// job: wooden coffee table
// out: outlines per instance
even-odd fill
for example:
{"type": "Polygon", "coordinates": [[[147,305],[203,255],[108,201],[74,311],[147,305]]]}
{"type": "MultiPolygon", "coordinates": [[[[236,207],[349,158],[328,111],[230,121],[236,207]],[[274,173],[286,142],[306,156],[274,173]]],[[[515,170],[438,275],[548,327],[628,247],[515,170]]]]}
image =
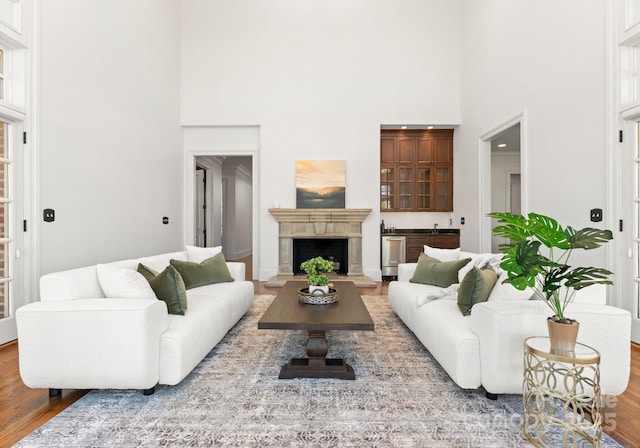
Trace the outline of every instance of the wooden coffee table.
{"type": "Polygon", "coordinates": [[[353,282],[347,281],[337,281],[333,283],[339,294],[339,301],[333,304],[315,305],[300,303],[298,297],[298,290],[308,286],[306,281],[288,281],[281,290],[258,323],[258,329],[295,330],[307,330],[309,335],[306,347],[307,358],[293,358],[281,368],[279,379],[289,379],[301,377],[312,378],[334,378],[355,380],[353,368],[342,359],[326,358],[328,348],[326,332],[330,330],[355,330],[374,331],[374,324],[353,282]]]}

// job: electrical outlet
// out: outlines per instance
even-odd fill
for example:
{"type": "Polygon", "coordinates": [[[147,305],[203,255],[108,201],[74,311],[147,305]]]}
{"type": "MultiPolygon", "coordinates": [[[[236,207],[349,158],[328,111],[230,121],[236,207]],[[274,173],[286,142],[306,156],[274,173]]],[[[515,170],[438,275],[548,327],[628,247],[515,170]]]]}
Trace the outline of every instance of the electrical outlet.
{"type": "Polygon", "coordinates": [[[603,213],[602,214],[602,209],[596,208],[590,210],[590,220],[593,222],[598,222],[602,221],[603,213]]]}

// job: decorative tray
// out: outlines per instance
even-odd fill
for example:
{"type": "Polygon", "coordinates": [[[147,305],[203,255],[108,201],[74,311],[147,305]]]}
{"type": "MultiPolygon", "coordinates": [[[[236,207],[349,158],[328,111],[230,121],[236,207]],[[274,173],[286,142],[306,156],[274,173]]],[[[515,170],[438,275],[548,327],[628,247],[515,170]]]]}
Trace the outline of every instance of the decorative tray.
{"type": "Polygon", "coordinates": [[[298,290],[299,294],[299,301],[306,304],[329,304],[337,302],[339,300],[338,289],[329,288],[329,292],[326,294],[321,293],[317,294],[309,293],[309,288],[301,288],[298,290]]]}

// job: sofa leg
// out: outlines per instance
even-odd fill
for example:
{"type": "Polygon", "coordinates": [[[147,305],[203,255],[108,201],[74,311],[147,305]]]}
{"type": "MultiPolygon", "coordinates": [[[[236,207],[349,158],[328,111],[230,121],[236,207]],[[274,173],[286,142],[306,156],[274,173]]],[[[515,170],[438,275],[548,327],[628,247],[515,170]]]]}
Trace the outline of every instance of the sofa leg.
{"type": "Polygon", "coordinates": [[[144,389],[143,391],[143,394],[146,396],[154,394],[155,390],[155,386],[152,387],[148,389],[144,389]]]}
{"type": "Polygon", "coordinates": [[[485,395],[487,399],[493,400],[497,400],[499,395],[491,393],[487,391],[485,391],[485,395]]]}
{"type": "Polygon", "coordinates": [[[49,390],[49,397],[53,397],[61,395],[61,389],[57,389],[51,388],[49,390]]]}

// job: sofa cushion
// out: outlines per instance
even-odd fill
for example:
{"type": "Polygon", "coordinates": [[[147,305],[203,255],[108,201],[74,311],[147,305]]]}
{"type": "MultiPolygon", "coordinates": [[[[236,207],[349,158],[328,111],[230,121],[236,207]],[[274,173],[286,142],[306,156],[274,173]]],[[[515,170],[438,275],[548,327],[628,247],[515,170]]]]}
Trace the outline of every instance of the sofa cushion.
{"type": "Polygon", "coordinates": [[[186,248],[188,259],[188,261],[196,263],[200,263],[222,252],[222,246],[210,247],[203,247],[191,246],[187,245],[186,248]]]}
{"type": "Polygon", "coordinates": [[[458,306],[463,315],[469,315],[474,304],[487,301],[492,290],[497,281],[497,274],[490,268],[481,269],[477,267],[473,267],[466,275],[460,285],[458,292],[458,306]]]}
{"type": "Polygon", "coordinates": [[[455,283],[458,283],[458,273],[459,269],[469,262],[471,258],[467,258],[460,260],[443,262],[437,259],[421,254],[418,260],[416,270],[409,282],[420,283],[438,286],[445,288],[455,283]]]}
{"type": "Polygon", "coordinates": [[[447,249],[435,248],[424,244],[424,254],[428,256],[439,260],[444,262],[451,261],[457,261],[460,257],[460,248],[451,249],[447,249]]]}
{"type": "Polygon", "coordinates": [[[233,282],[234,278],[232,277],[226,264],[226,261],[222,252],[200,263],[176,260],[170,260],[171,265],[175,267],[182,277],[187,290],[188,289],[215,283],[229,282],[233,282]]]}
{"type": "Polygon", "coordinates": [[[98,264],[96,269],[99,282],[104,294],[108,298],[155,298],[154,292],[148,283],[142,275],[134,270],[98,264]]]}
{"type": "Polygon", "coordinates": [[[187,297],[185,285],[181,276],[173,266],[169,265],[163,271],[159,273],[151,269],[140,263],[137,270],[146,278],[157,298],[166,302],[169,314],[184,315],[187,308],[187,297]]]}
{"type": "Polygon", "coordinates": [[[500,275],[488,298],[488,301],[522,300],[530,300],[534,295],[534,290],[528,287],[524,290],[519,290],[509,283],[503,283],[508,277],[508,273],[505,271],[500,275]]]}

